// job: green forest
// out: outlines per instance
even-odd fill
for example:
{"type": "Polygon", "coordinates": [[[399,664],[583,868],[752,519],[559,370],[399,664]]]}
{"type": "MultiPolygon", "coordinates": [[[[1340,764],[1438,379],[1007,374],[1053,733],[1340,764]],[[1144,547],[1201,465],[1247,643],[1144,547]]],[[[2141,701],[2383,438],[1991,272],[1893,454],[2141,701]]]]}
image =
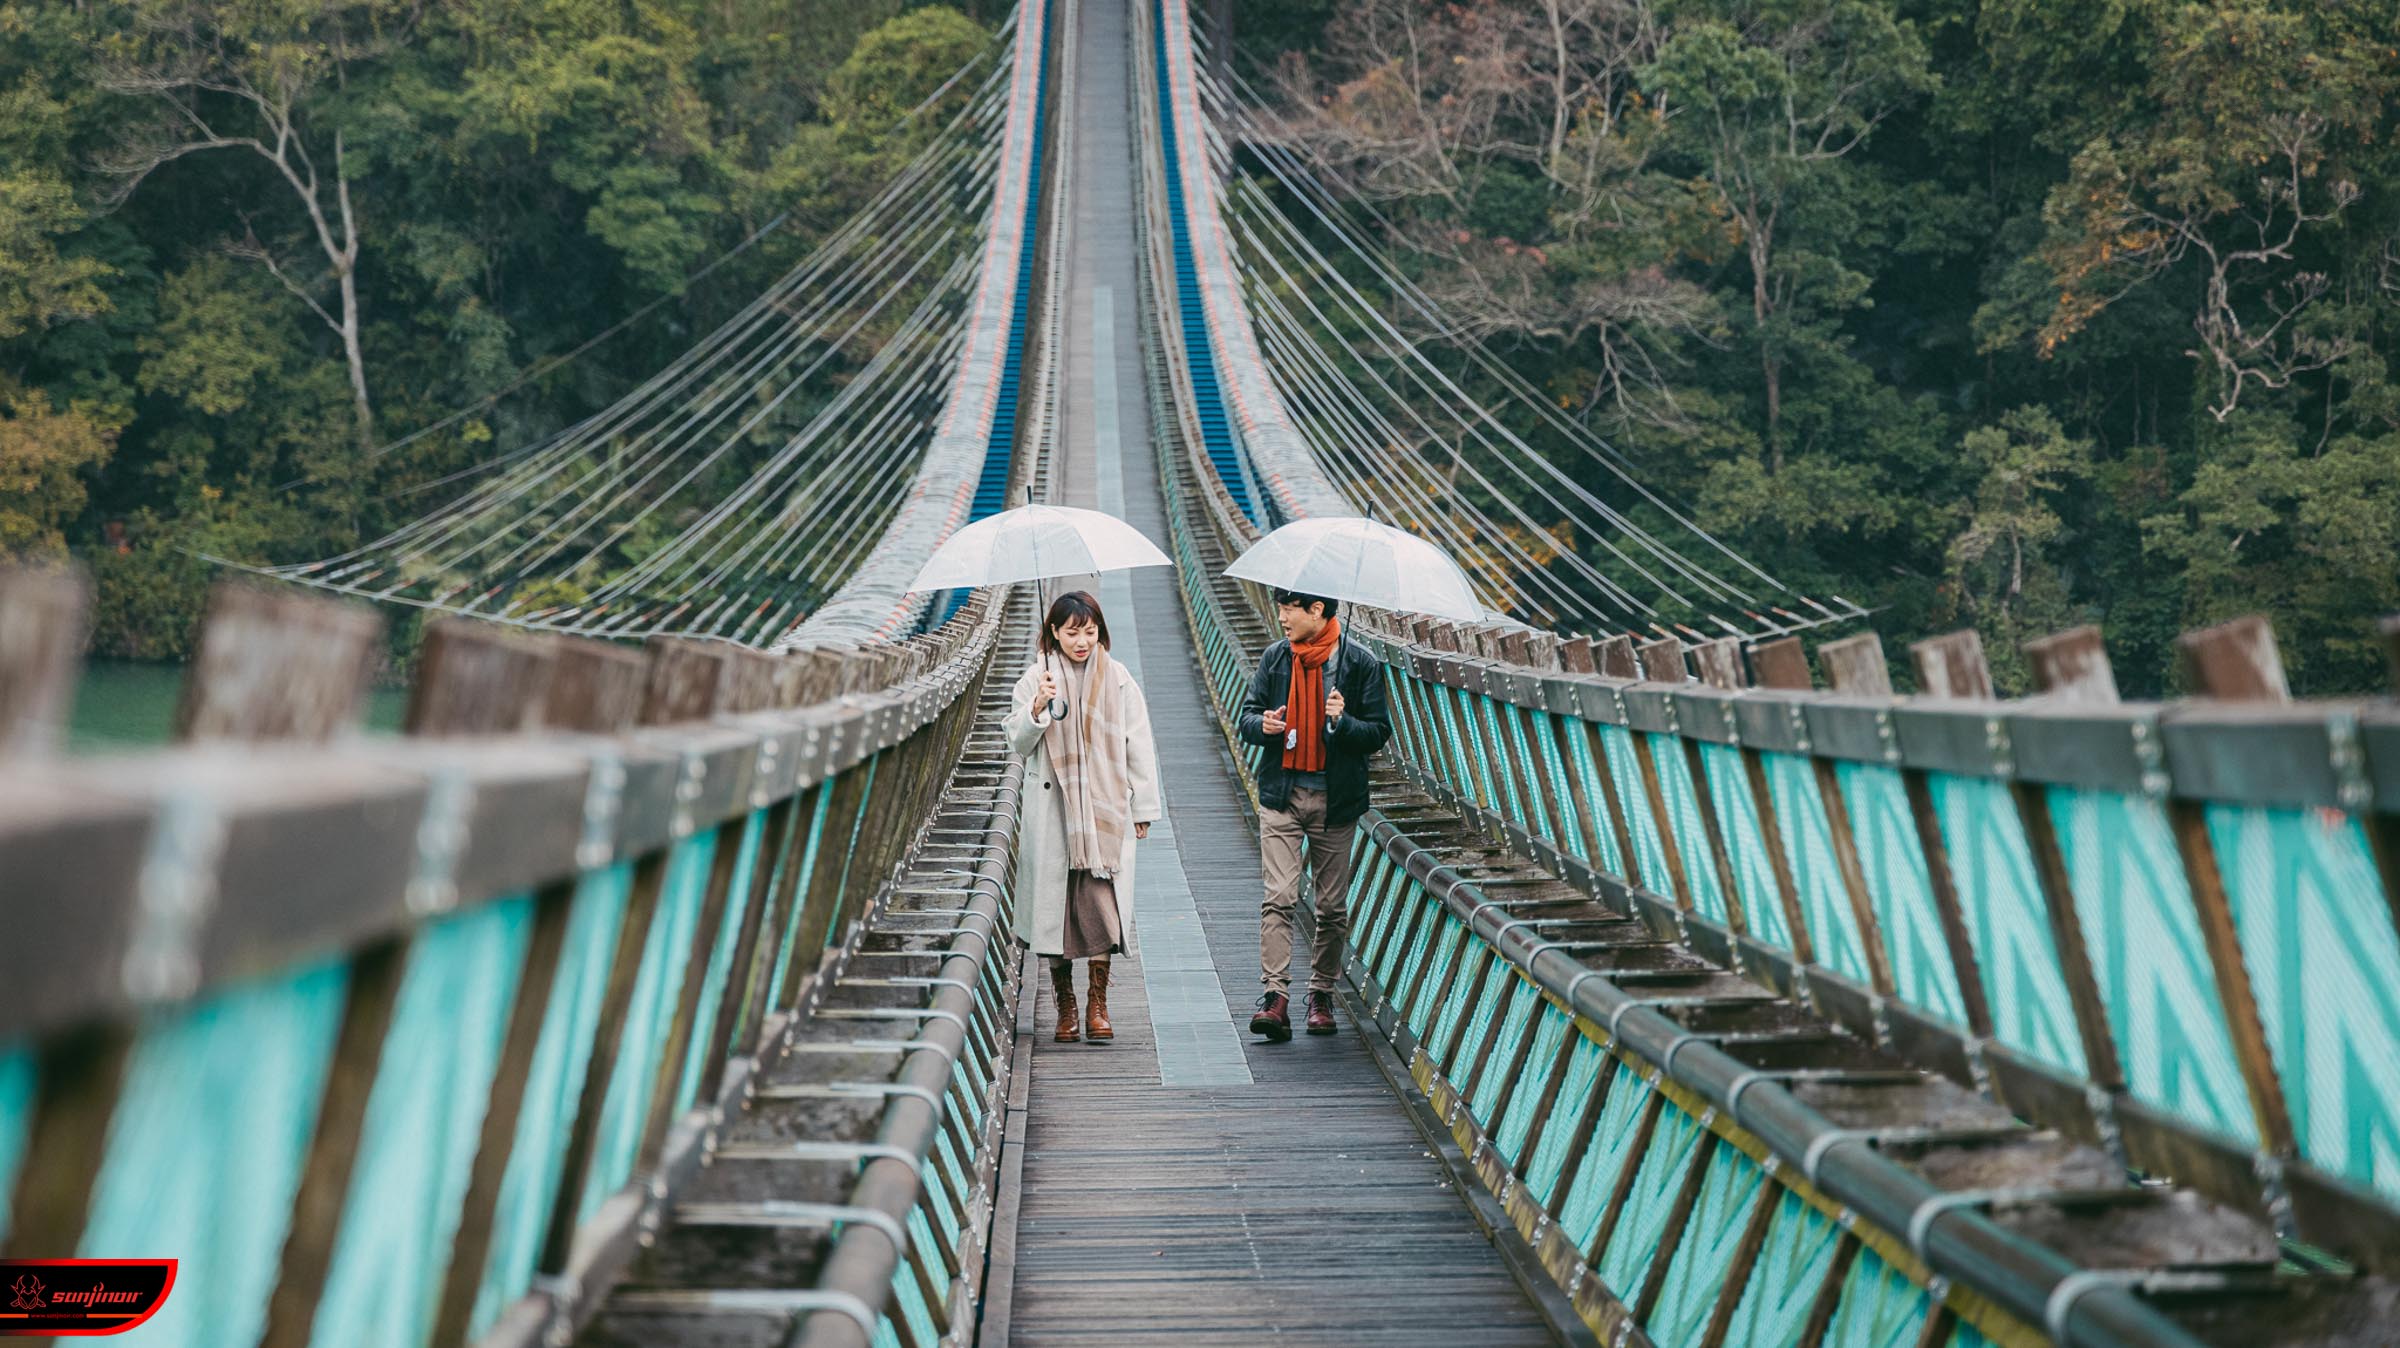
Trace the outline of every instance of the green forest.
{"type": "Polygon", "coordinates": [[[75,556],[95,576],[94,655],[173,660],[187,649],[213,571],[195,553],[276,564],[329,556],[421,513],[446,473],[556,431],[617,398],[747,301],[849,217],[911,156],[936,118],[903,119],[990,44],[1006,5],[927,7],[867,0],[0,0],[0,556],[75,556]]]}
{"type": "MultiPolygon", "coordinates": [[[[2081,622],[2100,622],[2128,693],[2171,692],[2174,633],[2249,611],[2273,615],[2297,689],[2330,694],[2382,684],[2373,619],[2400,607],[2400,102],[2400,0],[1743,0],[1202,0],[1233,22],[1233,65],[1267,102],[1274,126],[1372,204],[1419,285],[1730,545],[1801,588],[1862,602],[1891,641],[1975,625],[2006,688],[2023,688],[2019,642],[2081,622]]],[[[854,211],[914,149],[902,115],[990,42],[1006,6],[917,7],[881,0],[0,0],[0,555],[75,556],[96,576],[95,654],[161,660],[183,654],[211,572],[193,553],[284,563],[333,554],[423,510],[427,483],[603,407],[744,301],[854,211]],[[759,245],[686,282],[769,224],[759,245]]]]}
{"type": "Polygon", "coordinates": [[[1974,625],[2005,689],[2024,690],[2021,641],[2096,621],[2128,691],[2171,692],[2175,633],[2252,611],[2273,617],[2296,688],[2323,694],[2384,686],[2374,620],[2400,608],[2400,100],[2400,5],[2381,0],[1506,0],[1246,0],[1236,6],[1235,69],[1274,111],[1269,133],[1306,151],[1372,209],[1422,288],[1725,540],[1799,588],[1868,604],[1888,643],[1974,625]]]}

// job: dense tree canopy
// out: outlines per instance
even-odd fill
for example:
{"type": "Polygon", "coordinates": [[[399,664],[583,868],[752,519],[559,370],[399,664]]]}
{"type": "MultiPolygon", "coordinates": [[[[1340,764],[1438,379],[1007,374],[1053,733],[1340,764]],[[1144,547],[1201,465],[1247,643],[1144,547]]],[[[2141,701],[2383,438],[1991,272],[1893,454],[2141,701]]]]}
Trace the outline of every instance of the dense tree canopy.
{"type": "Polygon", "coordinates": [[[2121,0],[2069,7],[2033,0],[1369,0],[1298,5],[1237,5],[1240,65],[1273,108],[1269,134],[1306,148],[1377,208],[1425,288],[1738,548],[1799,584],[1872,604],[1886,633],[1911,637],[1969,622],[1982,629],[2002,679],[2022,688],[2018,642],[2082,620],[2102,623],[2129,689],[2169,687],[2168,639],[2179,629],[2255,610],[2274,615],[2299,686],[2325,692],[2378,685],[2371,619],[2400,605],[2400,141],[2399,5],[2390,0],[2121,0]]]}
{"type": "MultiPolygon", "coordinates": [[[[1476,0],[1236,0],[1237,65],[1273,108],[1269,132],[1309,151],[1375,207],[1386,242],[1452,316],[1740,551],[1806,589],[1869,603],[1892,636],[1979,625],[2005,680],[2022,679],[2015,643],[2075,621],[2101,621],[2129,690],[2162,691],[2175,630],[2251,610],[2274,614],[2300,687],[2334,692],[2378,681],[2369,620],[2400,605],[2400,127],[2399,0],[1476,0]]],[[[103,652],[172,657],[184,644],[207,574],[192,552],[282,562],[332,554],[420,510],[423,484],[602,406],[741,303],[850,213],[913,147],[902,116],[989,38],[1000,4],[916,8],[901,0],[0,0],[0,553],[82,555],[100,576],[103,652]],[[787,214],[762,244],[682,294],[692,272],[787,214]],[[578,360],[554,359],[663,297],[670,301],[578,360]]]]}
{"type": "Polygon", "coordinates": [[[605,404],[744,302],[847,216],[911,154],[927,120],[893,126],[988,42],[1001,5],[916,8],[902,0],[809,4],[765,0],[0,0],[0,554],[81,554],[100,579],[100,653],[166,658],[182,651],[208,575],[193,552],[278,563],[333,554],[423,508],[421,485],[505,445],[528,442],[605,404]],[[762,243],[683,294],[686,278],[757,230],[789,215],[762,243]],[[664,296],[671,301],[579,360],[554,359],[664,296]],[[410,436],[464,406],[477,409],[433,434],[410,436]]]}

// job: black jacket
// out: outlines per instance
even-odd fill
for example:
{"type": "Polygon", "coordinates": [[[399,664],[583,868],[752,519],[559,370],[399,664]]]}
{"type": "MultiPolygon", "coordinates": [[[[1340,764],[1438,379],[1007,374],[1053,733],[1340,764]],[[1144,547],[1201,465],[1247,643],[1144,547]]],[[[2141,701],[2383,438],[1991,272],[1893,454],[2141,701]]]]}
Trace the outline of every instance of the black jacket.
{"type": "MultiPolygon", "coordinates": [[[[1356,821],[1368,807],[1367,761],[1391,736],[1381,663],[1365,648],[1345,637],[1334,655],[1328,685],[1339,690],[1345,699],[1345,714],[1329,727],[1326,763],[1327,825],[1338,827],[1356,821]]],[[[1261,806],[1282,811],[1289,810],[1289,794],[1283,762],[1284,736],[1263,731],[1264,714],[1288,701],[1291,672],[1290,642],[1280,640],[1265,651],[1240,712],[1238,732],[1243,741],[1263,750],[1255,772],[1261,806]]]]}

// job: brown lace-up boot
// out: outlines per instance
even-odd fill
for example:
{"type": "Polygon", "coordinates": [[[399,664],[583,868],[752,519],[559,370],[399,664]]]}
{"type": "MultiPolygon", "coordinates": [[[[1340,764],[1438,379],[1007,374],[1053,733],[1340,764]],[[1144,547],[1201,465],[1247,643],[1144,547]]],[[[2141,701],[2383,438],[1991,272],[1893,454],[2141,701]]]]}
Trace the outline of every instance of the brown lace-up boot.
{"type": "Polygon", "coordinates": [[[1073,984],[1073,966],[1071,961],[1053,957],[1050,961],[1055,998],[1058,1006],[1058,1019],[1054,1035],[1054,1042],[1065,1043],[1077,1042],[1081,1036],[1080,1021],[1073,984]]]}
{"type": "Polygon", "coordinates": [[[1087,1042],[1102,1043],[1113,1041],[1113,1028],[1108,1017],[1106,996],[1110,974],[1110,957],[1103,955],[1089,959],[1088,998],[1084,1035],[1087,1042]]]}

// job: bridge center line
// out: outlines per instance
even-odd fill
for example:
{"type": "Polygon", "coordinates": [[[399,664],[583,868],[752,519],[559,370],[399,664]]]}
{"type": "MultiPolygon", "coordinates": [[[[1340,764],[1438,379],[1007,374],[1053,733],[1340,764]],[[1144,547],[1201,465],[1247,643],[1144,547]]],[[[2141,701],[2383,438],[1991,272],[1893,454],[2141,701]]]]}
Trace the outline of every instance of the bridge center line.
{"type": "MultiPolygon", "coordinates": [[[[1141,854],[1136,886],[1137,937],[1162,1086],[1248,1085],[1253,1081],[1240,1038],[1228,1014],[1226,998],[1188,880],[1171,816],[1158,822],[1141,854]]],[[[1113,288],[1094,284],[1091,307],[1091,396],[1098,504],[1103,511],[1123,518],[1126,510],[1123,456],[1126,440],[1121,432],[1113,288]]],[[[1112,649],[1140,681],[1142,674],[1139,613],[1130,572],[1118,571],[1100,577],[1102,604],[1111,615],[1112,649]]]]}

